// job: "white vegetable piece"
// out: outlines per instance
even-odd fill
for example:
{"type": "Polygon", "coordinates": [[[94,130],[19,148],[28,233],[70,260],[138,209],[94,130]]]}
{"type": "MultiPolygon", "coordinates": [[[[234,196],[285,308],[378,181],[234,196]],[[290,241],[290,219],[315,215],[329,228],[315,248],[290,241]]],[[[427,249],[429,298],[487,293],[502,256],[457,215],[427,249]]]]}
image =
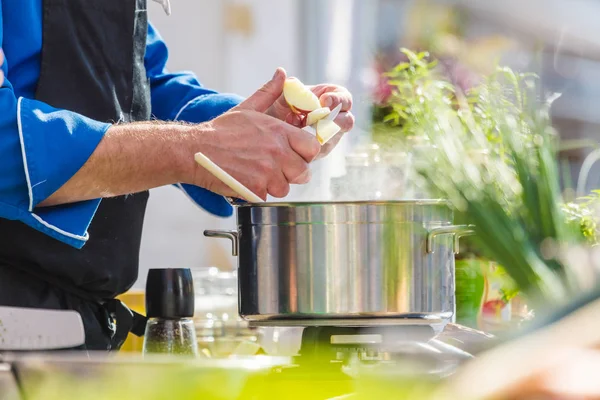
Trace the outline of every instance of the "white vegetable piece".
{"type": "Polygon", "coordinates": [[[322,146],[326,143],[338,133],[342,130],[335,122],[321,119],[317,124],[316,132],[318,132],[316,136],[322,146]]]}
{"type": "Polygon", "coordinates": [[[325,108],[320,108],[311,112],[307,115],[306,121],[306,125],[311,126],[315,124],[326,117],[331,113],[331,111],[329,107],[323,107],[325,108]]]}
{"type": "Polygon", "coordinates": [[[307,87],[299,80],[296,78],[288,78],[284,84],[283,93],[285,100],[293,111],[298,114],[309,113],[322,107],[318,97],[307,87]]]}

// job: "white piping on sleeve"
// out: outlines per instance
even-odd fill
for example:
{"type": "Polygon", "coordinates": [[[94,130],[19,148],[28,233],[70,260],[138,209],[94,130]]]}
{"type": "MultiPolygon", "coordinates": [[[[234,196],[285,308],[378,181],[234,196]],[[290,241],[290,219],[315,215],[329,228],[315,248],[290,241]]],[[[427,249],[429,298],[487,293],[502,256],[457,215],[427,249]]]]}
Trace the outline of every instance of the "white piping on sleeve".
{"type": "Polygon", "coordinates": [[[27,158],[25,148],[21,115],[21,106],[23,97],[19,97],[17,105],[17,122],[20,141],[25,174],[28,188],[29,200],[29,212],[33,212],[33,195],[29,172],[28,169],[27,158]]]}
{"type": "Polygon", "coordinates": [[[177,121],[185,109],[190,106],[193,102],[195,102],[198,98],[196,97],[189,101],[179,110],[174,119],[174,121],[177,121]]]}
{"type": "Polygon", "coordinates": [[[65,231],[45,221],[33,212],[33,195],[31,182],[29,173],[25,148],[21,113],[22,109],[21,109],[23,97],[19,97],[17,104],[17,122],[23,162],[27,185],[28,186],[29,202],[29,207],[28,209],[32,216],[40,223],[46,227],[60,234],[70,238],[83,241],[87,241],[90,235],[86,232],[85,236],[76,235],[65,231]]]}
{"type": "Polygon", "coordinates": [[[65,231],[55,226],[48,223],[36,214],[32,213],[32,216],[39,222],[48,228],[51,229],[60,234],[70,238],[79,240],[83,241],[87,241],[89,237],[89,233],[87,231],[85,235],[85,236],[76,235],[65,231]]]}

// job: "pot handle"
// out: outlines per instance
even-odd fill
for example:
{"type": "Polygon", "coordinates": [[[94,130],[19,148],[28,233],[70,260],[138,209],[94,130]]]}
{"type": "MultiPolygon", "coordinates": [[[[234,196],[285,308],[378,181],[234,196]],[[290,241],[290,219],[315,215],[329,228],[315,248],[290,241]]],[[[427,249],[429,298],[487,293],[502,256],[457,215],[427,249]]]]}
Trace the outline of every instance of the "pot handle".
{"type": "Polygon", "coordinates": [[[239,240],[239,236],[237,231],[215,231],[207,230],[203,232],[205,237],[214,238],[223,238],[231,240],[232,244],[232,256],[238,256],[239,240]]]}
{"type": "Polygon", "coordinates": [[[430,229],[427,234],[426,245],[426,251],[430,254],[434,252],[433,247],[433,242],[436,237],[442,235],[454,235],[454,253],[459,255],[460,248],[459,244],[461,237],[471,236],[475,234],[474,225],[451,225],[449,226],[443,226],[435,228],[430,229]]]}

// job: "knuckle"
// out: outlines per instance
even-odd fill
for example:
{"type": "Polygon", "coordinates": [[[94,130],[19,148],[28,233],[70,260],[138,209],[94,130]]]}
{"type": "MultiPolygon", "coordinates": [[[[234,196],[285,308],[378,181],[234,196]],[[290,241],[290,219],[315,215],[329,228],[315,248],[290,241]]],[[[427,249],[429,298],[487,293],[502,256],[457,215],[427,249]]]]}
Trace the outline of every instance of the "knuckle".
{"type": "Polygon", "coordinates": [[[290,187],[289,183],[281,181],[278,181],[273,183],[270,187],[270,194],[275,197],[280,198],[286,197],[289,193],[290,191],[290,187]]]}
{"type": "Polygon", "coordinates": [[[280,135],[282,131],[282,121],[280,121],[274,118],[270,118],[266,121],[265,121],[264,125],[271,135],[280,135]]]}
{"type": "Polygon", "coordinates": [[[258,178],[253,181],[253,183],[249,185],[249,189],[253,192],[260,196],[262,193],[266,192],[267,186],[267,181],[263,179],[258,178]]]}
{"type": "Polygon", "coordinates": [[[259,93],[263,95],[271,94],[272,90],[271,86],[273,86],[268,82],[267,82],[259,89],[258,89],[257,93],[259,93]]]}
{"type": "Polygon", "coordinates": [[[266,176],[270,175],[273,171],[273,164],[270,160],[266,159],[261,159],[257,161],[257,169],[260,174],[264,176],[266,176]]]}
{"type": "Polygon", "coordinates": [[[285,155],[285,150],[283,146],[277,141],[274,140],[269,142],[269,144],[267,148],[268,154],[274,159],[279,159],[283,156],[285,155]]]}

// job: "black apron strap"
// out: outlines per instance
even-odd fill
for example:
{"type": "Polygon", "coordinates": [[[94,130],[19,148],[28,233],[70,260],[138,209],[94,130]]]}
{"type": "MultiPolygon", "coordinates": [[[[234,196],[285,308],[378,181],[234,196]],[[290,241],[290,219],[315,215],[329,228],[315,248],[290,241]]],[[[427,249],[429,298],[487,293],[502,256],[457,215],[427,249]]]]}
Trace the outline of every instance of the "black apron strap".
{"type": "Polygon", "coordinates": [[[104,303],[103,305],[111,316],[116,322],[116,327],[114,327],[114,333],[111,340],[114,348],[118,349],[121,348],[127,337],[130,332],[139,337],[145,336],[144,335],[147,319],[146,317],[128,308],[124,303],[117,299],[111,299],[104,303]]]}
{"type": "MultiPolygon", "coordinates": [[[[41,269],[27,269],[22,271],[61,290],[84,301],[96,303],[105,309],[109,317],[107,325],[112,333],[111,338],[111,349],[116,350],[120,349],[127,338],[130,332],[139,337],[143,337],[148,318],[128,308],[124,303],[117,299],[109,299],[107,300],[94,297],[88,292],[80,289],[53,275],[44,273],[41,269]]],[[[13,268],[20,268],[13,264],[13,268]]]]}

